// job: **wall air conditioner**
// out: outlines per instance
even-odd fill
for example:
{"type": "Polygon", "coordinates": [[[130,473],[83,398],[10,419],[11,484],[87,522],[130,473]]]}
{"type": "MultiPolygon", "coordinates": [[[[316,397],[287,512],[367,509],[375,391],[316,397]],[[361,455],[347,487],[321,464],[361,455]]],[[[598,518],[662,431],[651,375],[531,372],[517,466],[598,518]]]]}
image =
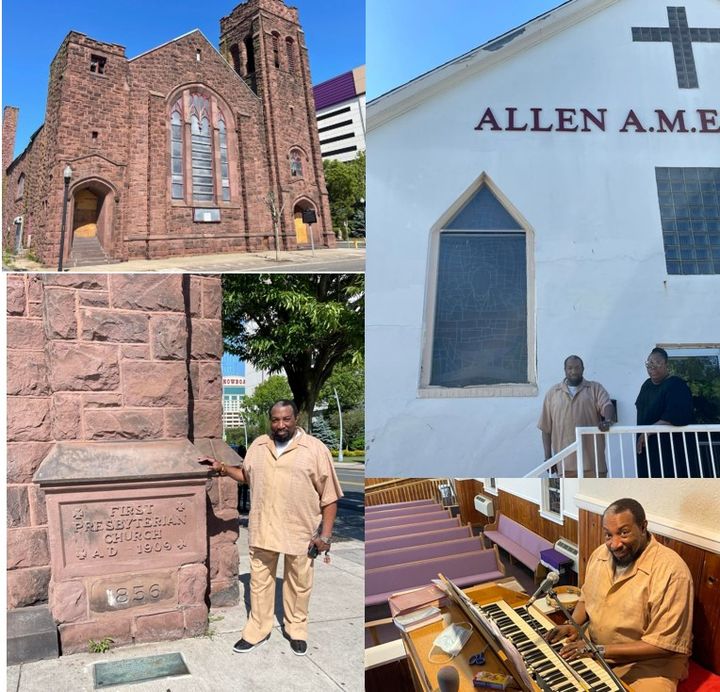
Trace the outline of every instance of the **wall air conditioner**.
{"type": "Polygon", "coordinates": [[[476,495],[474,499],[474,506],[477,511],[487,517],[490,518],[494,517],[494,508],[493,504],[492,499],[483,495],[476,495]]]}
{"type": "Polygon", "coordinates": [[[564,538],[560,538],[555,544],[554,549],[560,553],[573,561],[572,569],[575,573],[579,573],[579,550],[577,545],[564,538]]]}

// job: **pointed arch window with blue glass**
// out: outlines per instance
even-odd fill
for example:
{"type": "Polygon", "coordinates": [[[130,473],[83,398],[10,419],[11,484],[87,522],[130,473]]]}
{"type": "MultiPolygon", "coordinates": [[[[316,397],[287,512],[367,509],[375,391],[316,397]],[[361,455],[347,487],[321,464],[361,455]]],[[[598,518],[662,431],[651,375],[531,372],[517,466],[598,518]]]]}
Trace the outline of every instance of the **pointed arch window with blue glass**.
{"type": "Polygon", "coordinates": [[[464,388],[529,382],[528,333],[528,317],[527,232],[501,202],[488,184],[482,183],[469,197],[455,214],[440,227],[437,243],[437,258],[429,385],[450,388],[464,388]]]}

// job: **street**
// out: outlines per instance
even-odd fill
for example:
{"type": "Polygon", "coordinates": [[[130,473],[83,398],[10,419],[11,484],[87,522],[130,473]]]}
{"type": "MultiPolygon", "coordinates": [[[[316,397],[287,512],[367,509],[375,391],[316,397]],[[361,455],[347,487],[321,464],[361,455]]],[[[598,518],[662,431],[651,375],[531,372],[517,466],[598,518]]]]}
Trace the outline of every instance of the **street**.
{"type": "Polygon", "coordinates": [[[336,472],[345,496],[338,501],[338,514],[336,520],[334,533],[336,542],[340,542],[349,539],[364,540],[364,464],[348,462],[341,464],[336,464],[336,472]]]}

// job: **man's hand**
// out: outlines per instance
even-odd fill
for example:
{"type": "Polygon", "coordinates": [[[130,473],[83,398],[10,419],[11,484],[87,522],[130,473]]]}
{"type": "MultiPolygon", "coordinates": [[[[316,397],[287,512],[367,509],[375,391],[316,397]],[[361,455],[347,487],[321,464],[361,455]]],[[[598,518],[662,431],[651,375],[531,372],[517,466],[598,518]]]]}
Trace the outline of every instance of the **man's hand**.
{"type": "Polygon", "coordinates": [[[571,661],[583,657],[592,656],[592,652],[584,641],[573,641],[567,643],[559,652],[560,657],[567,661],[571,661]]]}
{"type": "Polygon", "coordinates": [[[640,435],[638,438],[636,445],[636,451],[638,455],[643,454],[644,454],[645,442],[645,435],[640,435]]]}
{"type": "Polygon", "coordinates": [[[197,461],[201,464],[206,465],[210,467],[215,471],[219,473],[224,464],[211,457],[200,457],[197,461]]]}
{"type": "Polygon", "coordinates": [[[598,427],[601,432],[607,432],[610,428],[612,425],[612,421],[608,419],[604,419],[599,422],[598,427]]]}
{"type": "Polygon", "coordinates": [[[319,552],[324,552],[330,550],[330,544],[323,541],[321,537],[317,535],[317,537],[311,540],[308,546],[308,550],[313,544],[317,547],[319,552]]]}
{"type": "Polygon", "coordinates": [[[555,643],[567,638],[569,642],[574,642],[578,637],[578,633],[574,626],[567,624],[559,625],[553,628],[545,634],[545,640],[551,643],[555,643]]]}

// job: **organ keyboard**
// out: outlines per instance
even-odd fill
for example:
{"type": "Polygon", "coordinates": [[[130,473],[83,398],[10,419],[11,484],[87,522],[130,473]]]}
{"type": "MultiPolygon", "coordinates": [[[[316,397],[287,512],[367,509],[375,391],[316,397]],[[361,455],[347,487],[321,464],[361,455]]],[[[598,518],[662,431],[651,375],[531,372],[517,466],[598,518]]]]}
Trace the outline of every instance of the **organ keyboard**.
{"type": "Polygon", "coordinates": [[[568,662],[559,657],[562,644],[548,644],[542,636],[555,625],[535,608],[526,608],[528,597],[496,584],[484,584],[462,591],[445,579],[451,599],[444,611],[445,622],[436,622],[402,635],[416,687],[427,692],[437,689],[437,672],[445,665],[455,666],[460,676],[460,692],[473,691],[472,676],[480,670],[512,675],[518,688],[527,692],[573,692],[581,690],[593,692],[623,692],[629,688],[617,684],[595,660],[587,657],[568,662]],[[458,657],[445,664],[429,662],[433,639],[451,622],[470,622],[473,626],[473,635],[458,657]],[[470,655],[486,649],[487,664],[482,669],[468,664],[470,655]],[[508,656],[494,630],[495,626],[503,638],[512,643],[520,657],[508,656]]]}

